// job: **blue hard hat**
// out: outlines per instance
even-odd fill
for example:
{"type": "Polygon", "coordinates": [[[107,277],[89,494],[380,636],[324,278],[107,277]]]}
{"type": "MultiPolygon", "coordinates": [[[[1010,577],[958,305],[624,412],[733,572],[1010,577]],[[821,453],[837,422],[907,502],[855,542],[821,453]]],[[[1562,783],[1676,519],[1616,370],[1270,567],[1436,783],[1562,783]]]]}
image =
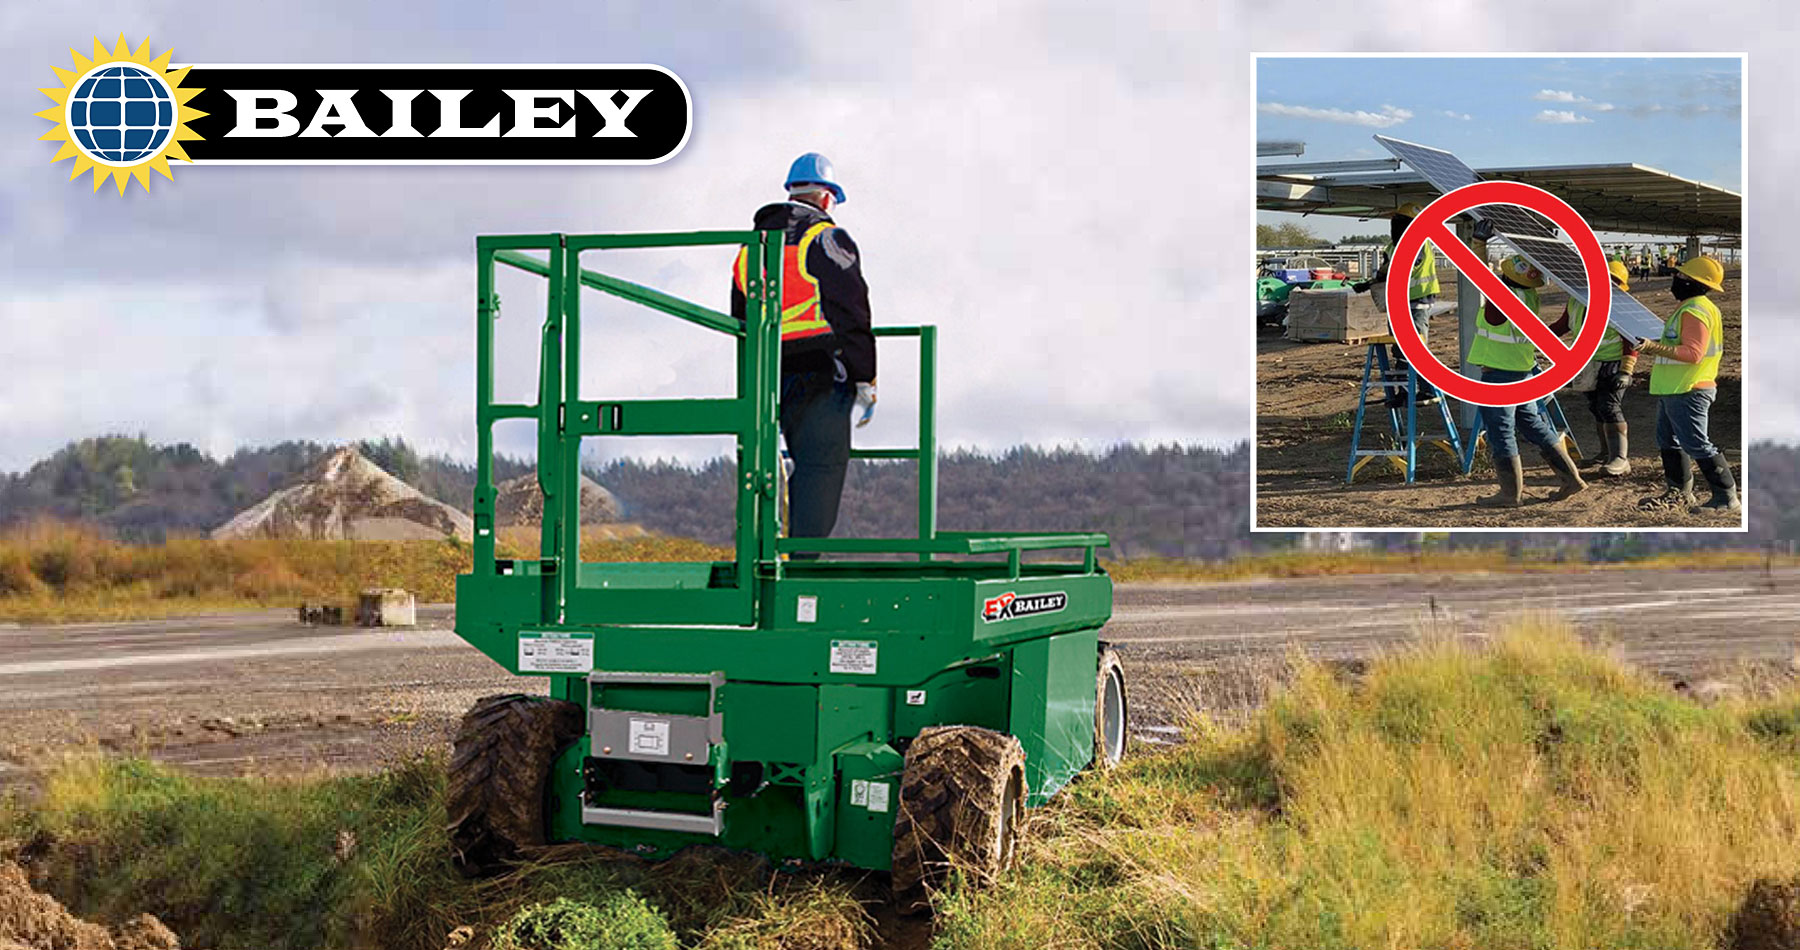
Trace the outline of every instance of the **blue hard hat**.
{"type": "Polygon", "coordinates": [[[809,152],[797,158],[790,167],[784,186],[791,190],[795,185],[814,184],[823,186],[832,193],[838,203],[846,202],[844,190],[836,181],[833,166],[829,159],[819,153],[809,152]]]}

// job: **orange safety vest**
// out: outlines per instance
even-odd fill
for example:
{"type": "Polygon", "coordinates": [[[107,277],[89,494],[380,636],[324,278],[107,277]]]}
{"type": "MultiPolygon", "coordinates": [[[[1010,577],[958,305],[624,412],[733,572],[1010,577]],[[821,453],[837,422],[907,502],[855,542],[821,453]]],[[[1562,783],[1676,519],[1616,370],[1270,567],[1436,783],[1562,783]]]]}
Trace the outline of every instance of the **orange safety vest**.
{"type": "MultiPolygon", "coordinates": [[[[831,327],[823,316],[818,281],[808,272],[805,262],[812,243],[822,232],[836,225],[828,222],[820,222],[807,229],[797,244],[784,246],[783,255],[781,341],[788,342],[831,333],[831,327]]],[[[740,248],[735,265],[735,285],[741,293],[746,290],[748,248],[740,248]]]]}

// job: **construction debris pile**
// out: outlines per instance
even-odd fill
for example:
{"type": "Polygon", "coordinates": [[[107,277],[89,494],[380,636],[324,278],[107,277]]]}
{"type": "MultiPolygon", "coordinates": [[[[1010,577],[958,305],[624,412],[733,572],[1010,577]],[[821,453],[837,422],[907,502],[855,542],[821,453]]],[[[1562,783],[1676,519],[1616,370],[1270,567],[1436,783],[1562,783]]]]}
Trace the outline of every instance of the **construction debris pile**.
{"type": "Polygon", "coordinates": [[[469,516],[424,494],[370,462],[354,449],[346,447],[331,454],[312,468],[298,484],[279,490],[210,533],[215,540],[246,538],[298,538],[320,540],[431,540],[449,538],[471,541],[474,527],[469,516]]]}

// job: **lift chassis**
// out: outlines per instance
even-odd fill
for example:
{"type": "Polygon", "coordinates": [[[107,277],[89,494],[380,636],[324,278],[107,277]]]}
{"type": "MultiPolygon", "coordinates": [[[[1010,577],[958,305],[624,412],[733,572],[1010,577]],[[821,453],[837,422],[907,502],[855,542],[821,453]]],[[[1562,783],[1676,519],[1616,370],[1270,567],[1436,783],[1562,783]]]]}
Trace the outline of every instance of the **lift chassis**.
{"type": "Polygon", "coordinates": [[[549,677],[549,697],[489,697],[465,718],[452,761],[450,802],[453,851],[466,870],[485,870],[537,844],[582,841],[661,858],[694,843],[722,845],[792,862],[837,862],[894,872],[896,888],[916,887],[953,860],[994,868],[1007,862],[1021,809],[1047,801],[1083,769],[1115,763],[1125,747],[1123,672],[1096,636],[1112,610],[1112,582],[1096,560],[1106,535],[943,532],[936,527],[935,326],[879,327],[878,337],[916,337],[920,359],[917,442],[913,448],[855,450],[852,457],[913,460],[918,472],[917,535],[905,539],[793,539],[781,534],[778,414],[782,233],[774,230],[665,234],[483,236],[477,240],[477,472],[473,569],[457,579],[456,633],[512,673],[549,677]],[[736,529],[732,560],[694,563],[584,563],[581,558],[578,478],[581,441],[589,437],[723,435],[736,438],[736,529]],[[709,399],[590,399],[579,393],[582,289],[611,294],[736,339],[736,395],[709,399]],[[748,249],[746,319],[742,320],[582,266],[582,256],[640,248],[712,246],[748,249]],[[495,272],[504,265],[548,279],[536,404],[494,401],[495,272]],[[504,419],[535,421],[543,519],[538,558],[496,558],[493,426],[504,419]],[[1071,551],[1056,563],[1029,552],[1071,551]]]}

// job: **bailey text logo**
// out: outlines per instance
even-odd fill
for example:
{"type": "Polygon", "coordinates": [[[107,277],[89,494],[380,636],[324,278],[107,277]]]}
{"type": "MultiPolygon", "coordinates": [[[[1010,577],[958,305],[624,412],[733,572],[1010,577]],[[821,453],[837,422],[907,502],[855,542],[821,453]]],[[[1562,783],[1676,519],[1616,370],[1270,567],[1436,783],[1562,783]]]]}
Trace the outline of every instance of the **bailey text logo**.
{"type": "Polygon", "coordinates": [[[1067,599],[1066,593],[1061,591],[1020,595],[1010,592],[985,600],[982,615],[984,622],[993,622],[1029,616],[1059,612],[1066,607],[1067,599]]]}

